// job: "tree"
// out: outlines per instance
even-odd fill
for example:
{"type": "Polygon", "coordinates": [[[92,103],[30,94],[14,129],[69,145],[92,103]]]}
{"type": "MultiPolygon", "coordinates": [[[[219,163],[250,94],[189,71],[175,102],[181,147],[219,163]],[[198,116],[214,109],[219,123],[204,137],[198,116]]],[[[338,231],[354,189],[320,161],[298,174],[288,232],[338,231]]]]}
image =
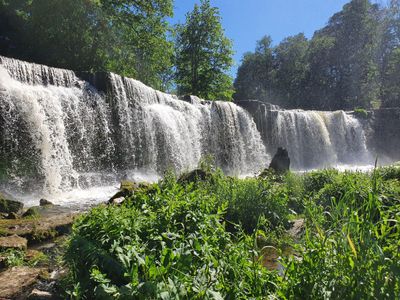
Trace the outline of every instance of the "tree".
{"type": "Polygon", "coordinates": [[[239,65],[237,76],[234,83],[235,91],[234,99],[237,100],[256,99],[264,101],[274,102],[275,98],[273,96],[273,50],[271,47],[272,40],[269,36],[265,36],[257,42],[256,48],[254,53],[249,52],[244,55],[240,67],[239,65]]]}
{"type": "MultiPolygon", "coordinates": [[[[247,54],[243,59],[235,81],[236,94],[234,99],[256,98],[290,108],[297,107],[310,109],[352,109],[358,107],[369,108],[379,100],[381,93],[381,77],[385,72],[381,70],[382,60],[379,56],[382,30],[382,11],[378,5],[372,3],[368,0],[352,0],[344,6],[342,10],[331,17],[327,25],[316,32],[310,42],[301,34],[284,39],[279,45],[271,49],[269,44],[268,54],[264,57],[257,52],[247,54]]],[[[395,61],[395,56],[390,56],[391,50],[386,50],[386,62],[389,68],[386,74],[391,74],[394,64],[389,65],[389,58],[395,61]]],[[[398,32],[399,23],[387,22],[393,25],[387,31],[391,33],[398,32]]],[[[390,38],[391,44],[396,43],[396,39],[390,38]]],[[[399,6],[399,0],[391,0],[399,6]]],[[[393,21],[394,17],[388,18],[393,21]]]]}
{"type": "Polygon", "coordinates": [[[389,7],[386,9],[383,28],[383,36],[381,44],[381,77],[382,85],[381,90],[382,106],[387,107],[400,107],[400,0],[391,0],[389,7]]]}
{"type": "Polygon", "coordinates": [[[298,35],[286,38],[274,49],[275,64],[275,79],[276,83],[275,88],[279,93],[277,96],[281,104],[287,107],[295,107],[304,106],[304,102],[306,98],[304,87],[308,69],[308,59],[307,55],[308,47],[308,39],[301,33],[298,35]]]}
{"type": "Polygon", "coordinates": [[[0,35],[12,45],[4,48],[0,53],[26,60],[58,67],[68,68],[80,71],[113,71],[127,76],[134,77],[157,88],[162,88],[164,75],[171,68],[173,47],[171,42],[166,41],[168,28],[165,18],[172,15],[172,0],[63,0],[0,0],[0,25],[0,35]]]}
{"type": "Polygon", "coordinates": [[[384,71],[382,75],[382,100],[383,98],[382,105],[384,107],[400,107],[400,48],[395,48],[390,54],[387,59],[387,62],[384,71]]]}
{"type": "Polygon", "coordinates": [[[371,102],[377,100],[379,96],[379,72],[377,63],[379,23],[380,12],[378,6],[371,4],[369,0],[353,0],[344,6],[342,11],[332,16],[329,21],[328,25],[321,30],[316,32],[313,39],[330,39],[333,43],[326,55],[325,59],[328,63],[329,67],[328,73],[331,78],[325,81],[327,85],[325,88],[330,90],[330,97],[326,106],[332,109],[352,109],[356,107],[371,107],[371,102]]]}
{"type": "Polygon", "coordinates": [[[331,103],[335,101],[335,95],[336,83],[335,79],[336,69],[333,63],[333,48],[335,44],[335,38],[324,35],[315,35],[310,42],[308,50],[308,72],[305,85],[303,88],[307,99],[304,99],[301,107],[309,109],[311,108],[328,110],[331,109],[331,103]]]}
{"type": "Polygon", "coordinates": [[[178,94],[192,94],[206,99],[217,100],[230,100],[233,94],[232,83],[232,79],[227,73],[234,62],[232,58],[233,53],[231,41],[225,37],[218,8],[210,6],[210,0],[202,0],[200,6],[195,5],[193,11],[186,15],[186,23],[176,26],[176,78],[178,94]]]}

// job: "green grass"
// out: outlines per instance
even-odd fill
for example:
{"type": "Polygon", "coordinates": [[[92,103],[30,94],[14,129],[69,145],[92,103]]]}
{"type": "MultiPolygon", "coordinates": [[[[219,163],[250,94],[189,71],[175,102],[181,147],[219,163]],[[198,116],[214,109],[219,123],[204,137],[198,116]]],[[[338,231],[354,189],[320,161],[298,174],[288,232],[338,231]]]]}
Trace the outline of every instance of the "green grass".
{"type": "Polygon", "coordinates": [[[400,293],[400,185],[398,169],[380,168],[369,174],[326,170],[300,175],[290,173],[285,175],[264,174],[263,178],[238,179],[225,176],[217,170],[206,180],[180,185],[172,175],[168,175],[159,183],[135,193],[120,206],[96,207],[75,223],[66,258],[72,274],[70,294],[77,298],[96,299],[271,299],[395,299],[400,293]],[[261,249],[264,245],[277,247],[279,251],[290,246],[297,257],[290,255],[282,258],[283,272],[269,270],[261,264],[261,249]],[[289,227],[289,219],[305,218],[305,234],[296,245],[286,232],[289,227]],[[257,243],[261,236],[264,244],[257,243]]]}

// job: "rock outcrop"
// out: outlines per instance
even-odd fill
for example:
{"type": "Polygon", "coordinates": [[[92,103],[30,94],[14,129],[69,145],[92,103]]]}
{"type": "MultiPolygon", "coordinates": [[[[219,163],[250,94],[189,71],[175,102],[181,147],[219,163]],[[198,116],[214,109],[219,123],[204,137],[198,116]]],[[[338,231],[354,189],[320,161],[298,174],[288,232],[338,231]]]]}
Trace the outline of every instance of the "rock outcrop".
{"type": "Polygon", "coordinates": [[[24,267],[16,267],[12,268],[0,273],[0,299],[26,299],[24,295],[35,284],[40,276],[44,270],[39,268],[33,268],[22,266],[24,267]]]}
{"type": "Polygon", "coordinates": [[[378,160],[382,163],[389,163],[393,161],[400,161],[400,108],[387,108],[385,109],[373,110],[370,118],[364,123],[369,128],[368,141],[369,146],[378,156],[378,160]]]}
{"type": "Polygon", "coordinates": [[[14,235],[4,237],[0,237],[0,250],[14,249],[23,250],[27,249],[27,239],[26,239],[14,234],[14,235]]]}
{"type": "Polygon", "coordinates": [[[39,203],[40,203],[40,206],[49,206],[54,205],[53,203],[47,200],[42,198],[39,203]]]}
{"type": "Polygon", "coordinates": [[[73,220],[77,213],[76,212],[72,212],[67,208],[56,206],[47,206],[41,207],[35,207],[36,217],[34,218],[6,219],[0,220],[0,230],[4,235],[9,236],[14,234],[27,239],[29,244],[33,244],[53,238],[59,235],[65,234],[69,232],[71,228],[73,220]]]}
{"type": "Polygon", "coordinates": [[[23,203],[20,202],[15,200],[11,199],[5,195],[1,193],[0,194],[0,212],[3,213],[17,213],[21,211],[23,207],[23,203]]]}
{"type": "Polygon", "coordinates": [[[290,165],[290,159],[287,150],[281,147],[279,147],[271,162],[269,166],[269,168],[280,174],[289,171],[290,165]]]}
{"type": "Polygon", "coordinates": [[[204,181],[211,177],[211,173],[205,171],[201,169],[196,169],[192,171],[187,173],[182,174],[178,180],[178,183],[183,184],[192,183],[190,182],[204,181]]]}

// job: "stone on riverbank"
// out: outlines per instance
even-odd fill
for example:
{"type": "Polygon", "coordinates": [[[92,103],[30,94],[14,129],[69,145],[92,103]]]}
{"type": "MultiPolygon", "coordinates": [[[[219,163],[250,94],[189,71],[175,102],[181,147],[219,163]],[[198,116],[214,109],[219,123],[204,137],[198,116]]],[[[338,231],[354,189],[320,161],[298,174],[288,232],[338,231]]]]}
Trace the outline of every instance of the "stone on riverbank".
{"type": "Polygon", "coordinates": [[[1,193],[0,194],[0,212],[5,213],[17,213],[22,210],[24,204],[18,201],[9,199],[1,193]]]}
{"type": "Polygon", "coordinates": [[[120,190],[108,200],[108,204],[112,204],[115,203],[119,204],[123,202],[125,198],[131,195],[136,191],[141,190],[150,190],[152,186],[152,184],[146,182],[142,182],[138,183],[131,181],[127,180],[123,180],[122,182],[121,180],[120,190]]]}
{"type": "Polygon", "coordinates": [[[185,184],[193,182],[204,181],[211,177],[211,173],[205,171],[201,169],[196,169],[187,173],[182,174],[178,180],[178,183],[183,184],[185,184]]]}
{"type": "Polygon", "coordinates": [[[39,217],[40,215],[38,207],[31,207],[21,216],[24,218],[30,217],[35,218],[39,217]]]}
{"type": "Polygon", "coordinates": [[[22,267],[16,267],[12,268],[0,273],[0,299],[26,299],[26,295],[32,287],[37,281],[40,275],[45,271],[44,269],[34,268],[24,266],[22,267]]]}
{"type": "Polygon", "coordinates": [[[25,238],[28,240],[28,244],[36,243],[42,241],[48,240],[60,235],[70,232],[73,220],[77,213],[72,212],[66,208],[55,206],[46,206],[44,207],[37,207],[38,217],[34,218],[25,218],[13,220],[4,219],[0,220],[0,231],[4,235],[11,235],[15,234],[25,238]]]}
{"type": "Polygon", "coordinates": [[[27,247],[27,239],[24,238],[17,235],[10,235],[12,236],[0,237],[0,250],[14,249],[25,250],[27,247]]]}
{"type": "Polygon", "coordinates": [[[53,203],[45,199],[40,199],[40,206],[50,206],[54,205],[53,203]]]}
{"type": "Polygon", "coordinates": [[[37,289],[33,289],[33,290],[29,295],[27,299],[32,300],[41,300],[50,299],[54,299],[54,295],[51,293],[46,291],[42,291],[37,289]]]}
{"type": "Polygon", "coordinates": [[[268,168],[273,170],[279,174],[289,171],[290,165],[290,159],[287,150],[281,147],[277,148],[277,152],[274,156],[268,168]]]}

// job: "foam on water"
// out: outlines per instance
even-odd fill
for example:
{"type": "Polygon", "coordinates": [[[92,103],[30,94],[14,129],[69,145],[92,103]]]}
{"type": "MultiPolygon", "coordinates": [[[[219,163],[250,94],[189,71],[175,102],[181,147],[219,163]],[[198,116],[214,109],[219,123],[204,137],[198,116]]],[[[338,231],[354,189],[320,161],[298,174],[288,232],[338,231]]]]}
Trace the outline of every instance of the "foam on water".
{"type": "Polygon", "coordinates": [[[246,110],[230,102],[205,101],[192,96],[189,102],[178,100],[176,96],[157,91],[138,81],[111,73],[106,74],[106,91],[99,91],[88,82],[81,79],[72,71],[28,63],[0,56],[0,189],[23,198],[27,205],[35,205],[42,196],[57,204],[72,206],[84,206],[106,201],[118,188],[121,179],[155,182],[168,170],[178,173],[196,168],[201,160],[208,155],[213,156],[217,165],[230,175],[252,176],[267,166],[278,147],[287,147],[291,161],[291,167],[296,170],[305,170],[334,167],[340,169],[369,170],[373,163],[373,159],[367,148],[365,132],[360,122],[350,114],[343,111],[330,112],[293,110],[283,110],[271,105],[262,112],[261,136],[252,117],[246,110]]]}
{"type": "Polygon", "coordinates": [[[105,193],[111,192],[111,187],[117,187],[120,179],[132,179],[146,173],[146,181],[153,181],[169,169],[178,173],[196,168],[203,157],[212,154],[217,165],[230,174],[250,173],[265,167],[269,158],[254,122],[248,112],[232,103],[199,101],[191,103],[179,100],[174,96],[157,91],[135,80],[109,73],[107,78],[110,88],[106,93],[96,90],[92,85],[76,76],[72,71],[53,68],[0,57],[0,150],[1,158],[0,187],[17,195],[29,195],[23,199],[30,204],[38,200],[29,200],[44,197],[57,203],[74,205],[85,202],[90,203],[105,193]]]}

